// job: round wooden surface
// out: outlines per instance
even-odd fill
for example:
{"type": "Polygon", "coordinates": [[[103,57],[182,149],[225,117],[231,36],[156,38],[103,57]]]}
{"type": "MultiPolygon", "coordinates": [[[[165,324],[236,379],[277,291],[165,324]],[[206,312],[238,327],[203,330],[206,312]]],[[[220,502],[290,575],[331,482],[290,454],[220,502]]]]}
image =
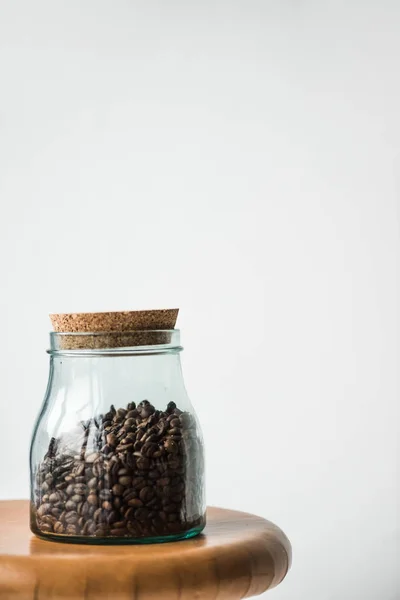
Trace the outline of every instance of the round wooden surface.
{"type": "Polygon", "coordinates": [[[32,535],[29,528],[29,501],[0,501],[0,598],[5,600],[17,598],[23,600],[74,599],[97,600],[101,599],[126,600],[194,600],[232,600],[257,595],[279,584],[285,576],[290,565],[291,549],[289,541],[280,529],[262,518],[240,512],[210,507],[207,512],[207,525],[204,534],[190,540],[156,545],[90,546],[44,541],[32,535]]]}

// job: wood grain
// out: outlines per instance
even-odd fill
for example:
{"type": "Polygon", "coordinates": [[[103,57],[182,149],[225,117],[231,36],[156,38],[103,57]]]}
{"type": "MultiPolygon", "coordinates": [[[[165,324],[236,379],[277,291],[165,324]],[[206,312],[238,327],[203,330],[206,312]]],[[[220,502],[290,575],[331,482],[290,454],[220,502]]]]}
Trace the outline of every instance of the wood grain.
{"type": "Polygon", "coordinates": [[[53,599],[76,600],[157,600],[233,600],[257,595],[279,584],[285,576],[290,565],[291,555],[290,543],[281,530],[268,521],[250,514],[212,507],[207,510],[208,523],[204,534],[191,540],[155,545],[127,546],[88,546],[45,541],[31,535],[28,524],[29,501],[0,501],[0,599],[5,600],[46,600],[53,599]]]}

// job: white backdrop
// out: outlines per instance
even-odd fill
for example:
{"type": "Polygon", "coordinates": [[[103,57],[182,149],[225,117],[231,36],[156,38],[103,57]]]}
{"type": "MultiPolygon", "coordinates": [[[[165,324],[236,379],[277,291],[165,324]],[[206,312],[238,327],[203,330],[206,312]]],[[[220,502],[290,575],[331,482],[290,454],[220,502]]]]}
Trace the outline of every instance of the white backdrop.
{"type": "Polygon", "coordinates": [[[146,0],[0,0],[0,298],[1,498],[28,497],[28,439],[46,387],[48,312],[180,307],[185,381],[204,428],[207,450],[208,503],[254,512],[277,522],[292,539],[294,566],[284,585],[265,595],[272,600],[399,600],[400,584],[396,570],[399,540],[397,470],[399,331],[399,103],[400,2],[387,0],[242,0],[146,0]]]}

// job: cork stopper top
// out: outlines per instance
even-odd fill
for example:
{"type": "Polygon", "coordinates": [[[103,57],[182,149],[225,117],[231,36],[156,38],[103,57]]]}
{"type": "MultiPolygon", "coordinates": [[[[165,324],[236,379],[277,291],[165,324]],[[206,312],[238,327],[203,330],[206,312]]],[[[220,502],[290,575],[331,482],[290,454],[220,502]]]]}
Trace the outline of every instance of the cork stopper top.
{"type": "Polygon", "coordinates": [[[170,344],[174,337],[173,332],[178,315],[179,309],[164,309],[160,310],[150,310],[115,312],[51,314],[50,318],[55,332],[51,334],[52,348],[59,350],[80,350],[122,348],[152,345],[161,345],[170,344]]]}
{"type": "Polygon", "coordinates": [[[55,332],[69,333],[102,332],[118,332],[152,330],[169,330],[174,329],[178,315],[179,309],[161,309],[159,310],[147,310],[115,312],[81,313],[51,314],[50,318],[55,332]]]}

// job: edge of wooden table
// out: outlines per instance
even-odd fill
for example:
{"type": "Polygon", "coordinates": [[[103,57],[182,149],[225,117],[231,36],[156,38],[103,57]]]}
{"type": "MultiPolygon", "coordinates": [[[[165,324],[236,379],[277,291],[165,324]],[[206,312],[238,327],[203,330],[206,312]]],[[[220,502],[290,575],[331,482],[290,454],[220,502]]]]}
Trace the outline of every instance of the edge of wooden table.
{"type": "Polygon", "coordinates": [[[36,538],[29,530],[29,502],[25,500],[0,501],[0,598],[43,600],[54,598],[96,600],[112,598],[116,600],[148,600],[160,597],[164,600],[183,600],[195,598],[199,600],[233,600],[258,595],[277,585],[284,579],[291,565],[291,545],[285,534],[271,522],[251,514],[213,507],[207,508],[207,527],[202,535],[187,541],[150,545],[82,545],[53,542],[36,538]]]}

